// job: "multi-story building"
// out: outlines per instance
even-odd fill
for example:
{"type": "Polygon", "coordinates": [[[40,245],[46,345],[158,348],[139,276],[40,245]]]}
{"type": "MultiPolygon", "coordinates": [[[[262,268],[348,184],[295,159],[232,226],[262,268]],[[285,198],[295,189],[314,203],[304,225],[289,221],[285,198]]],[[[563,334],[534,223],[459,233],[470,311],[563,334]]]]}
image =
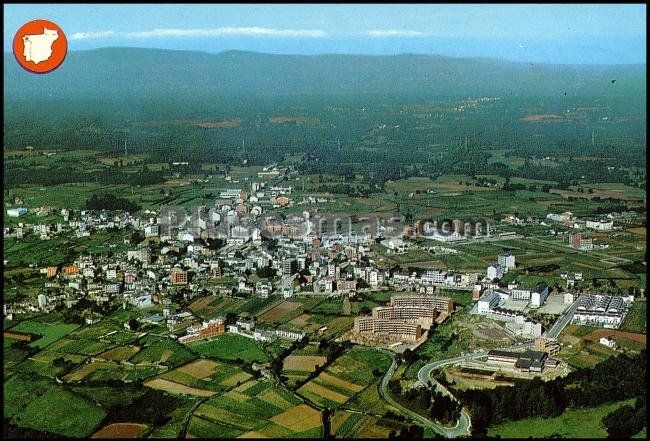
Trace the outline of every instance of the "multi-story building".
{"type": "Polygon", "coordinates": [[[515,256],[509,252],[501,253],[498,257],[498,264],[503,267],[507,269],[511,269],[515,268],[515,256]]]}
{"type": "Polygon", "coordinates": [[[188,282],[188,273],[185,271],[179,268],[173,268],[171,271],[170,275],[171,279],[171,283],[174,285],[186,285],[188,282]]]}
{"type": "Polygon", "coordinates": [[[207,322],[203,322],[201,326],[191,326],[187,328],[187,335],[179,337],[178,341],[183,344],[216,336],[223,334],[225,331],[225,322],[221,319],[213,319],[207,322]]]}
{"type": "Polygon", "coordinates": [[[613,229],[613,221],[611,220],[587,220],[586,223],[586,228],[590,228],[592,229],[604,231],[608,231],[613,229]]]}
{"type": "Polygon", "coordinates": [[[479,314],[487,314],[495,307],[500,303],[500,297],[497,293],[492,290],[486,290],[481,296],[478,300],[478,306],[477,306],[479,314]]]}
{"type": "Polygon", "coordinates": [[[517,287],[514,288],[510,290],[512,300],[530,300],[531,296],[531,290],[517,287]]]}
{"type": "Polygon", "coordinates": [[[383,336],[393,340],[415,341],[421,337],[422,333],[420,324],[407,323],[395,320],[379,319],[367,316],[363,316],[355,318],[353,332],[358,335],[369,334],[374,337],[383,336]]]}
{"type": "Polygon", "coordinates": [[[391,320],[396,320],[408,323],[418,323],[424,328],[428,329],[431,327],[438,315],[438,312],[434,309],[428,307],[418,306],[386,306],[384,307],[377,307],[372,309],[372,317],[376,319],[391,320]]]}
{"type": "Polygon", "coordinates": [[[297,263],[295,259],[285,259],[282,263],[282,274],[286,275],[290,275],[296,273],[297,269],[297,263]]]}
{"type": "Polygon", "coordinates": [[[144,232],[145,237],[153,237],[158,236],[159,232],[159,226],[155,224],[151,224],[146,226],[145,225],[144,232]]]}
{"type": "Polygon", "coordinates": [[[276,336],[280,338],[288,339],[293,340],[300,340],[305,337],[306,333],[303,331],[292,331],[288,330],[276,329],[275,332],[276,336]]]}
{"type": "Polygon", "coordinates": [[[347,292],[355,290],[356,288],[357,281],[355,280],[338,280],[336,283],[336,287],[337,291],[342,292],[347,292]]]}
{"type": "Polygon", "coordinates": [[[551,356],[557,355],[560,351],[561,347],[559,343],[555,341],[545,338],[537,338],[535,341],[535,350],[539,351],[546,352],[551,356]]]}
{"type": "Polygon", "coordinates": [[[499,264],[498,263],[494,263],[487,267],[486,275],[489,280],[499,279],[503,276],[505,272],[505,268],[499,264]]]}
{"type": "Polygon", "coordinates": [[[539,307],[544,304],[549,294],[549,286],[541,282],[531,294],[530,301],[530,305],[533,307],[539,307]]]}
{"type": "Polygon", "coordinates": [[[451,314],[454,308],[453,300],[450,298],[438,296],[414,295],[400,295],[398,296],[392,296],[390,302],[390,306],[401,307],[421,307],[429,309],[435,309],[440,312],[451,314]]]}
{"type": "Polygon", "coordinates": [[[453,302],[450,298],[432,296],[416,295],[404,295],[400,296],[392,296],[389,306],[372,308],[372,316],[356,317],[353,332],[357,337],[363,335],[375,338],[382,338],[396,340],[415,341],[421,337],[423,328],[429,329],[441,311],[450,314],[453,310],[453,302]]]}
{"type": "Polygon", "coordinates": [[[239,199],[241,196],[242,190],[240,189],[228,189],[226,190],[221,192],[219,197],[222,199],[239,199]]]}
{"type": "Polygon", "coordinates": [[[75,265],[71,265],[63,267],[64,274],[67,275],[73,275],[78,273],[79,269],[79,267],[75,265]]]}
{"type": "Polygon", "coordinates": [[[569,242],[572,247],[577,249],[589,251],[587,250],[593,250],[593,239],[584,235],[580,233],[574,233],[569,235],[569,242]]]}
{"type": "Polygon", "coordinates": [[[127,259],[130,260],[132,259],[137,260],[145,264],[151,263],[151,254],[148,248],[142,247],[135,250],[127,250],[127,259]]]}

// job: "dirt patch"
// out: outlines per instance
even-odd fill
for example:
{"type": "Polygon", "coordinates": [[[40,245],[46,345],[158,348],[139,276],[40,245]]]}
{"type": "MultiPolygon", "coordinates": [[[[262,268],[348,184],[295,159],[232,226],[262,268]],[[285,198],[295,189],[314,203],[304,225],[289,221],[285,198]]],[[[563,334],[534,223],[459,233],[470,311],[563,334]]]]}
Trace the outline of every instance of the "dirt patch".
{"type": "Polygon", "coordinates": [[[191,303],[188,308],[192,313],[199,311],[203,309],[211,303],[216,298],[213,296],[206,296],[208,297],[203,297],[191,303]]]}
{"type": "Polygon", "coordinates": [[[168,350],[163,351],[163,352],[161,355],[160,362],[164,362],[171,357],[174,353],[173,351],[168,349],[168,350]]]}
{"type": "Polygon", "coordinates": [[[290,321],[291,324],[301,328],[306,326],[309,324],[309,320],[312,316],[309,314],[303,313],[294,319],[290,321]]]}
{"type": "Polygon", "coordinates": [[[262,322],[271,322],[276,321],[280,319],[291,312],[295,310],[301,306],[301,304],[296,302],[285,301],[261,315],[258,320],[262,322]]]}
{"type": "Polygon", "coordinates": [[[186,373],[198,379],[203,379],[211,376],[220,365],[216,362],[209,360],[198,360],[196,361],[178,368],[179,371],[186,373]]]}
{"type": "Polygon", "coordinates": [[[31,335],[12,332],[4,332],[4,337],[7,338],[24,341],[31,341],[31,335]]]}
{"type": "Polygon", "coordinates": [[[207,122],[195,123],[196,126],[204,128],[230,128],[239,127],[242,121],[238,118],[236,119],[227,120],[216,122],[207,122]]]}
{"type": "Polygon", "coordinates": [[[313,372],[317,366],[322,365],[326,362],[326,357],[322,356],[300,356],[290,355],[285,358],[283,366],[285,370],[298,371],[309,372],[313,372]]]}
{"type": "Polygon", "coordinates": [[[331,375],[326,372],[322,372],[319,378],[323,381],[334,385],[354,393],[358,392],[364,389],[364,387],[344,380],[331,375]]]}
{"type": "Polygon", "coordinates": [[[595,331],[594,331],[586,336],[585,339],[591,341],[596,342],[600,340],[600,338],[605,337],[611,336],[615,340],[618,338],[620,338],[632,341],[646,345],[646,336],[645,334],[629,332],[619,330],[607,329],[600,329],[595,331]]]}
{"type": "Polygon", "coordinates": [[[276,124],[294,124],[298,125],[311,124],[319,124],[319,119],[317,118],[300,116],[296,117],[290,116],[274,116],[269,118],[269,122],[276,124]]]}
{"type": "Polygon", "coordinates": [[[63,377],[63,380],[67,382],[75,381],[79,381],[87,376],[97,369],[101,368],[103,366],[116,366],[110,363],[96,362],[85,364],[85,365],[78,369],[63,377]]]}
{"type": "Polygon", "coordinates": [[[91,438],[137,438],[148,426],[144,424],[130,423],[114,423],[104,427],[92,435],[91,438]]]}
{"type": "Polygon", "coordinates": [[[270,420],[275,423],[296,432],[301,432],[321,426],[321,413],[306,404],[300,404],[282,413],[271,418],[270,420]]]}
{"type": "Polygon", "coordinates": [[[554,114],[532,114],[524,117],[520,118],[521,121],[532,122],[539,122],[558,121],[565,120],[562,116],[554,114]]]}
{"type": "Polygon", "coordinates": [[[251,375],[245,372],[242,372],[235,374],[222,381],[220,384],[226,387],[229,387],[237,385],[238,383],[242,383],[246,381],[250,378],[251,378],[251,375]]]}
{"type": "Polygon", "coordinates": [[[255,431],[249,431],[239,436],[238,438],[244,438],[242,439],[250,438],[257,439],[264,438],[268,438],[268,437],[259,432],[255,431]]]}
{"type": "Polygon", "coordinates": [[[341,404],[346,402],[349,397],[339,393],[326,388],[326,387],[317,384],[312,381],[301,387],[298,391],[309,392],[313,393],[319,396],[341,404]]]}
{"type": "Polygon", "coordinates": [[[331,433],[336,433],[346,420],[350,417],[351,413],[343,411],[341,412],[336,412],[332,418],[331,419],[331,433]]]}
{"type": "Polygon", "coordinates": [[[199,389],[190,387],[164,379],[154,379],[143,384],[146,386],[155,389],[163,390],[172,393],[191,395],[203,397],[208,397],[212,396],[216,394],[216,392],[199,389]]]}

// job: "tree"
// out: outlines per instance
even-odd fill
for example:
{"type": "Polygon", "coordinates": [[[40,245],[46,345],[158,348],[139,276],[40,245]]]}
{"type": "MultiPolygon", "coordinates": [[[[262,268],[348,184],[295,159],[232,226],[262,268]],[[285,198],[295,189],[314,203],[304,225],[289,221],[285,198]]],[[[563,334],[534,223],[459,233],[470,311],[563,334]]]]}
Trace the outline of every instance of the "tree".
{"type": "Polygon", "coordinates": [[[138,330],[140,325],[138,321],[134,318],[131,318],[128,322],[129,329],[133,331],[137,331],[138,330]]]}
{"type": "Polygon", "coordinates": [[[419,359],[419,355],[415,352],[413,351],[409,348],[407,348],[403,353],[403,358],[406,363],[410,365],[417,361],[419,359]]]}

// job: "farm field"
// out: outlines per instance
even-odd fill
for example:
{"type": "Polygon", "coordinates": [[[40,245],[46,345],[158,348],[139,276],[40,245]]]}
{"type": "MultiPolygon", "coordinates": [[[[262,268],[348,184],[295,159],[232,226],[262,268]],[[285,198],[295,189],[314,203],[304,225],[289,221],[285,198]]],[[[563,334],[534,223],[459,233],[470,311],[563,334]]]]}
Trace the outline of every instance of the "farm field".
{"type": "Polygon", "coordinates": [[[560,416],[547,419],[531,418],[499,424],[488,429],[488,436],[492,437],[499,436],[503,438],[547,438],[551,437],[574,438],[607,438],[607,432],[601,424],[601,419],[609,413],[625,404],[634,406],[634,400],[628,400],[619,402],[606,404],[592,408],[582,409],[568,409],[560,416]]]}
{"type": "Polygon", "coordinates": [[[171,371],[165,372],[155,379],[150,381],[148,385],[154,388],[183,393],[180,385],[191,388],[188,393],[202,396],[200,391],[205,391],[206,394],[210,392],[220,392],[244,382],[251,378],[251,375],[232,365],[226,364],[204,359],[200,359],[182,366],[171,371]],[[165,389],[168,385],[171,389],[165,389]],[[156,380],[165,380],[161,381],[156,382],[156,380]],[[171,381],[173,384],[166,383],[171,381]]]}
{"type": "Polygon", "coordinates": [[[335,408],[349,400],[354,396],[375,382],[377,377],[373,376],[373,371],[384,372],[388,369],[390,362],[389,356],[376,350],[355,348],[344,354],[325,370],[316,377],[298,389],[297,392],[317,404],[323,406],[331,406],[335,408]]]}
{"type": "Polygon", "coordinates": [[[636,300],[633,304],[624,321],[620,330],[633,332],[646,333],[647,327],[647,300],[636,300]]]}
{"type": "Polygon", "coordinates": [[[75,437],[85,437],[93,433],[106,414],[104,410],[83,397],[63,389],[52,383],[16,378],[12,378],[4,382],[5,415],[10,417],[17,426],[38,430],[43,430],[64,436],[75,437]],[[57,412],[49,412],[45,409],[57,409],[57,412]],[[78,417],[83,414],[83,418],[78,417]]]}
{"type": "Polygon", "coordinates": [[[289,301],[284,300],[274,307],[268,310],[259,316],[258,319],[261,323],[267,322],[272,323],[277,322],[281,322],[284,317],[300,307],[301,307],[301,303],[289,301]]]}
{"type": "Polygon", "coordinates": [[[224,394],[210,399],[199,406],[192,416],[189,431],[190,435],[200,436],[211,432],[213,437],[306,437],[317,436],[321,430],[321,421],[320,412],[304,404],[289,392],[266,381],[259,381],[251,380],[224,394]]]}
{"type": "Polygon", "coordinates": [[[122,438],[137,438],[139,434],[146,430],[148,426],[144,424],[130,423],[114,423],[106,426],[93,434],[90,438],[100,439],[109,438],[107,439],[122,438]]]}
{"type": "Polygon", "coordinates": [[[268,356],[254,340],[240,335],[230,333],[226,333],[209,340],[204,341],[194,342],[189,345],[193,351],[205,356],[226,360],[233,360],[240,359],[246,362],[250,362],[255,361],[260,362],[264,362],[268,361],[268,356]]]}
{"type": "Polygon", "coordinates": [[[43,348],[60,339],[73,331],[79,327],[79,325],[72,324],[56,323],[51,324],[47,323],[32,321],[24,321],[11,328],[12,331],[26,333],[41,335],[42,337],[33,341],[29,345],[30,347],[43,348]]]}

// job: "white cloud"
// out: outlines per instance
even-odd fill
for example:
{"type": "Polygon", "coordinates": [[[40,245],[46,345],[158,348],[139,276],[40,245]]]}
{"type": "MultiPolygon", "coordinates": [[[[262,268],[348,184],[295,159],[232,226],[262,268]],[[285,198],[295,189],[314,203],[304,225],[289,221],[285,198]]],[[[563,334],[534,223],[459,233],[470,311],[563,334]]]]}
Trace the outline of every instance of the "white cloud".
{"type": "Polygon", "coordinates": [[[69,40],[78,40],[99,39],[116,35],[113,31],[102,31],[100,32],[78,32],[73,34],[68,37],[69,40]]]}
{"type": "Polygon", "coordinates": [[[421,32],[409,30],[371,30],[364,33],[368,36],[377,38],[392,37],[421,37],[427,35],[421,32]]]}
{"type": "Polygon", "coordinates": [[[175,29],[171,28],[163,29],[154,29],[149,31],[131,32],[116,32],[112,31],[90,32],[79,32],[71,35],[69,40],[79,40],[100,39],[110,37],[137,38],[156,38],[167,37],[165,38],[206,37],[242,36],[278,38],[321,38],[329,36],[326,32],[316,29],[309,30],[297,29],[278,29],[259,27],[220,27],[209,29],[175,29]]]}

